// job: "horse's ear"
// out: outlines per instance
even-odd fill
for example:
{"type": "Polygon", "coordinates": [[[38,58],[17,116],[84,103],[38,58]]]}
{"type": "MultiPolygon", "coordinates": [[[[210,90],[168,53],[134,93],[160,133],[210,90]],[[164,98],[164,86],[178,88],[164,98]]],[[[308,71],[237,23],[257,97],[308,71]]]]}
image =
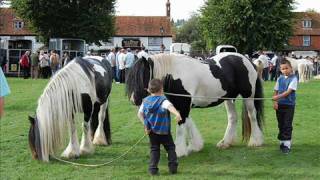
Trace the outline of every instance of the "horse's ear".
{"type": "Polygon", "coordinates": [[[142,61],[147,61],[147,60],[143,55],[141,58],[142,61]]]}
{"type": "Polygon", "coordinates": [[[35,118],[29,115],[28,118],[31,124],[34,125],[35,123],[35,118]]]}

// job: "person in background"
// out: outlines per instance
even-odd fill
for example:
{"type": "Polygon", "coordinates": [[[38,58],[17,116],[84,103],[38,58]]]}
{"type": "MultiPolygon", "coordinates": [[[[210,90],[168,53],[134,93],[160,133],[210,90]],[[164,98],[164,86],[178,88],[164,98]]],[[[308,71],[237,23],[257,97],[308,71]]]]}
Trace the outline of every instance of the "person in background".
{"type": "Polygon", "coordinates": [[[274,54],[273,59],[272,57],[271,61],[270,65],[271,63],[270,75],[271,73],[270,78],[271,81],[276,80],[277,80],[276,69],[277,71],[277,66],[279,66],[279,62],[278,59],[279,59],[277,55],[278,54],[274,54]]]}
{"type": "Polygon", "coordinates": [[[62,63],[64,67],[65,66],[71,61],[71,57],[70,59],[68,52],[64,52],[62,59],[62,63]]]}
{"type": "Polygon", "coordinates": [[[262,75],[264,81],[267,81],[269,78],[269,59],[267,55],[264,55],[266,54],[262,51],[259,51],[259,55],[258,59],[262,61],[264,66],[263,72],[262,75]]]}
{"type": "Polygon", "coordinates": [[[166,48],[163,43],[160,45],[160,53],[164,53],[164,52],[166,48]]]}
{"type": "Polygon", "coordinates": [[[52,50],[50,54],[50,63],[52,74],[53,75],[60,69],[61,65],[60,59],[58,54],[57,54],[55,50],[52,50]]]}
{"type": "Polygon", "coordinates": [[[127,50],[125,62],[125,72],[127,75],[129,71],[133,64],[135,60],[135,57],[133,53],[132,53],[130,48],[127,49],[127,50]]]}
{"type": "Polygon", "coordinates": [[[125,49],[122,48],[120,51],[120,53],[118,57],[119,69],[119,81],[120,83],[124,83],[125,81],[125,65],[126,57],[126,53],[125,49]]]}
{"type": "Polygon", "coordinates": [[[51,71],[49,63],[49,58],[47,54],[42,50],[40,52],[39,59],[40,69],[40,73],[43,79],[44,77],[45,79],[50,77],[51,73],[51,71]]]}
{"type": "Polygon", "coordinates": [[[173,113],[176,117],[177,123],[181,121],[182,119],[180,114],[175,108],[170,101],[167,100],[163,93],[163,87],[161,79],[152,79],[149,83],[147,91],[152,95],[145,98],[142,104],[139,109],[137,116],[144,125],[145,133],[149,135],[150,145],[150,156],[149,173],[152,175],[159,175],[158,163],[160,158],[160,145],[162,144],[167,152],[168,156],[168,161],[169,173],[173,174],[177,173],[178,164],[177,157],[175,149],[175,145],[171,133],[171,121],[169,112],[173,113]]]}
{"type": "Polygon", "coordinates": [[[142,50],[138,52],[140,53],[137,54],[138,59],[141,59],[142,57],[146,57],[144,58],[148,59],[149,55],[146,51],[144,46],[142,46],[141,49],[142,50]]]}
{"type": "Polygon", "coordinates": [[[282,153],[287,154],[289,153],[291,149],[292,131],[292,127],[295,107],[297,86],[298,82],[297,78],[293,72],[291,64],[288,60],[281,60],[280,67],[282,74],[278,79],[274,88],[274,94],[272,99],[274,100],[274,106],[273,106],[276,111],[276,115],[278,122],[279,133],[278,134],[278,138],[280,142],[280,149],[282,153]]]}
{"type": "Polygon", "coordinates": [[[0,120],[4,115],[4,107],[5,103],[4,101],[4,97],[10,94],[10,89],[8,85],[7,81],[2,70],[2,68],[0,68],[0,120]]]}
{"type": "Polygon", "coordinates": [[[30,51],[26,51],[22,57],[21,58],[19,62],[20,66],[22,70],[24,79],[27,79],[29,77],[30,67],[30,58],[29,60],[30,51]]]}
{"type": "Polygon", "coordinates": [[[113,79],[116,80],[116,61],[115,50],[113,47],[107,57],[107,59],[111,65],[112,69],[112,71],[113,79]]]}
{"type": "Polygon", "coordinates": [[[33,79],[37,79],[39,74],[39,57],[38,52],[33,52],[31,55],[31,78],[33,79]]]}

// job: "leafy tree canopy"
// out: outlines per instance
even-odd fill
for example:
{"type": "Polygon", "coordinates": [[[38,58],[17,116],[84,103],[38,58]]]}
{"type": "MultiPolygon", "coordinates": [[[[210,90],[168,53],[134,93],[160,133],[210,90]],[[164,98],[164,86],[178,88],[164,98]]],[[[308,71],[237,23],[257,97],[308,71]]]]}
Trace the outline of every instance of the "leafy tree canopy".
{"type": "Polygon", "coordinates": [[[84,39],[88,42],[94,42],[99,44],[99,40],[107,41],[114,33],[114,8],[115,0],[12,0],[12,6],[21,18],[27,21],[35,32],[42,36],[47,41],[51,38],[57,37],[74,38],[79,38],[84,39]]]}
{"type": "Polygon", "coordinates": [[[191,44],[192,51],[196,54],[201,53],[206,49],[206,43],[201,33],[200,24],[199,26],[200,20],[199,22],[200,19],[198,15],[197,14],[193,14],[189,20],[185,21],[178,21],[177,23],[179,27],[177,28],[176,37],[176,42],[188,43],[191,44]]]}
{"type": "Polygon", "coordinates": [[[208,0],[202,8],[201,11],[201,26],[209,48],[213,48],[220,44],[230,44],[236,46],[240,53],[246,53],[250,54],[255,50],[263,49],[274,50],[280,50],[288,40],[288,39],[292,33],[293,13],[292,12],[294,0],[245,0],[234,1],[232,0],[208,0]]]}

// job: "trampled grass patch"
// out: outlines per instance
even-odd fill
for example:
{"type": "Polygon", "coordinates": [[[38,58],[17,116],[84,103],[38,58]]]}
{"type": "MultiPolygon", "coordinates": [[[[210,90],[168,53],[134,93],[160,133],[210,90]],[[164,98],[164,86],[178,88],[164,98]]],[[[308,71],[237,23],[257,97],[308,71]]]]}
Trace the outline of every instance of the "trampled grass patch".
{"type": "MultiPolygon", "coordinates": [[[[179,174],[169,176],[165,154],[162,150],[160,165],[160,176],[156,179],[246,179],[250,178],[257,179],[319,179],[320,173],[320,81],[311,81],[311,82],[299,85],[294,123],[292,152],[288,155],[281,154],[278,148],[277,131],[277,125],[274,111],[270,100],[265,101],[265,126],[264,130],[265,142],[264,147],[254,148],[248,148],[245,142],[241,142],[241,119],[238,120],[238,141],[236,145],[226,150],[217,149],[215,145],[223,136],[227,124],[225,108],[223,104],[216,107],[204,109],[193,109],[191,115],[205,140],[204,149],[200,152],[179,159],[179,174]]],[[[108,165],[96,168],[73,166],[52,159],[49,164],[32,160],[28,145],[28,138],[29,122],[26,116],[34,114],[38,99],[48,81],[44,80],[27,80],[15,78],[8,78],[12,93],[6,99],[5,109],[6,113],[5,117],[0,120],[0,179],[150,179],[147,170],[149,158],[149,148],[148,139],[146,138],[124,157],[108,165]]],[[[95,155],[88,155],[72,161],[80,163],[95,164],[105,163],[119,156],[132,146],[143,134],[143,128],[136,116],[137,108],[130,104],[124,94],[124,85],[113,84],[110,109],[113,145],[106,147],[96,147],[95,155]]],[[[272,97],[274,82],[264,82],[265,97],[272,97]]],[[[238,101],[237,106],[239,118],[242,102],[238,101]]],[[[78,122],[79,130],[77,134],[81,135],[80,121],[78,122]]],[[[172,123],[173,133],[175,137],[175,124],[172,123]]]]}

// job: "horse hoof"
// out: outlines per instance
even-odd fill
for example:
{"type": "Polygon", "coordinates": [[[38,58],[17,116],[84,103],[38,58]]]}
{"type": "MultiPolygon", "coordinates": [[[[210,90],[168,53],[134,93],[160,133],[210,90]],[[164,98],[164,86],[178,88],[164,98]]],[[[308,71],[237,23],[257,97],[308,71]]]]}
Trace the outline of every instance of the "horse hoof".
{"type": "Polygon", "coordinates": [[[105,140],[99,139],[97,138],[93,140],[93,144],[96,145],[105,146],[109,145],[105,140]]]}
{"type": "Polygon", "coordinates": [[[80,149],[80,155],[82,155],[93,154],[94,152],[94,150],[93,149],[89,150],[91,149],[80,149]]]}
{"type": "Polygon", "coordinates": [[[226,149],[230,147],[230,144],[225,143],[224,140],[222,140],[218,143],[217,144],[216,146],[220,149],[226,149]]]}
{"type": "Polygon", "coordinates": [[[177,157],[181,157],[186,156],[188,155],[188,151],[186,150],[179,150],[177,147],[176,151],[177,157]]]}
{"type": "Polygon", "coordinates": [[[248,146],[251,147],[259,147],[263,145],[263,143],[253,142],[249,141],[248,146]]]}
{"type": "Polygon", "coordinates": [[[69,153],[65,153],[65,152],[61,154],[61,157],[68,159],[75,159],[80,157],[80,154],[72,153],[73,152],[69,153]]]}

